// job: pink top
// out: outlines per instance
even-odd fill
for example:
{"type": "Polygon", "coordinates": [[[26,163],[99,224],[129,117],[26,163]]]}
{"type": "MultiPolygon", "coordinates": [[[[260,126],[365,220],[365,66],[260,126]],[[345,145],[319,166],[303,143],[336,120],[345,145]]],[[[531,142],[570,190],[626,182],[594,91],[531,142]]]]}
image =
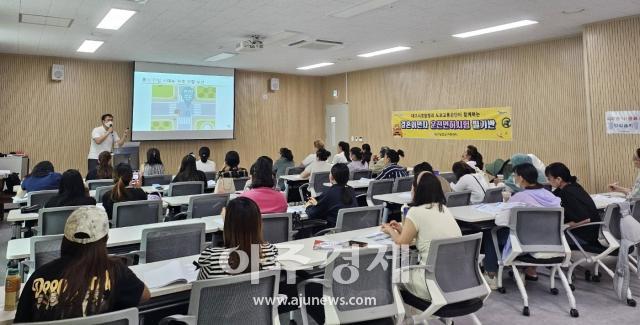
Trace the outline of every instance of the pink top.
{"type": "Polygon", "coordinates": [[[240,196],[245,197],[252,199],[258,206],[262,214],[277,213],[282,213],[287,212],[288,205],[285,197],[283,193],[275,190],[271,188],[264,187],[260,187],[246,191],[240,196]]]}

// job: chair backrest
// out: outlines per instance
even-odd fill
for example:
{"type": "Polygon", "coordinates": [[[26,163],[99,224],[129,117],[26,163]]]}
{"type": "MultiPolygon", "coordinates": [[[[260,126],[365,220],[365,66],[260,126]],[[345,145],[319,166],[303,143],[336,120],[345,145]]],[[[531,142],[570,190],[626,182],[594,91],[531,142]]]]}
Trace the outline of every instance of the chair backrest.
{"type": "Polygon", "coordinates": [[[139,325],[139,313],[138,309],[134,307],[135,308],[131,308],[89,316],[69,319],[65,319],[54,321],[38,322],[28,323],[34,325],[139,325]]]}
{"type": "Polygon", "coordinates": [[[104,194],[105,193],[112,190],[113,189],[113,185],[108,185],[110,186],[101,186],[96,188],[95,191],[95,198],[97,203],[102,203],[102,199],[104,194]]]}
{"type": "Polygon", "coordinates": [[[115,228],[146,224],[150,224],[160,222],[162,215],[162,201],[158,200],[151,201],[149,200],[144,200],[140,201],[117,202],[113,206],[113,224],[115,228]]]}
{"type": "Polygon", "coordinates": [[[204,182],[198,181],[187,181],[185,182],[179,182],[171,183],[167,192],[167,196],[180,196],[189,195],[200,194],[204,193],[204,182]]]}
{"type": "Polygon", "coordinates": [[[207,193],[207,194],[194,195],[189,198],[189,203],[187,213],[187,219],[196,218],[201,218],[203,217],[220,215],[223,209],[227,204],[230,198],[230,193],[215,194],[211,194],[207,193]]]}
{"type": "Polygon", "coordinates": [[[143,229],[141,239],[140,250],[144,252],[140,259],[140,263],[148,263],[187,256],[200,254],[204,248],[205,242],[205,222],[188,224],[172,225],[143,229]]]}
{"type": "Polygon", "coordinates": [[[98,180],[91,180],[87,181],[87,185],[90,191],[91,190],[95,190],[99,187],[106,186],[112,186],[115,184],[114,183],[113,179],[100,179],[98,180]]]}
{"type": "Polygon", "coordinates": [[[188,314],[196,317],[199,325],[218,324],[233,325],[256,324],[276,324],[278,317],[277,304],[258,304],[254,302],[255,297],[276,297],[278,289],[280,274],[277,269],[214,279],[194,281],[192,285],[188,314]],[[257,283],[252,283],[252,279],[257,279],[257,283]]]}
{"type": "Polygon", "coordinates": [[[311,176],[309,180],[310,186],[315,191],[315,195],[318,196],[328,188],[323,184],[325,183],[329,183],[330,181],[330,172],[326,171],[328,172],[314,172],[311,176]]]}
{"type": "Polygon", "coordinates": [[[502,193],[504,189],[504,187],[498,187],[494,188],[490,188],[485,191],[485,196],[483,202],[484,203],[494,203],[503,202],[503,198],[502,193]]]}
{"type": "Polygon", "coordinates": [[[174,176],[170,175],[154,175],[152,176],[143,176],[142,178],[143,182],[143,186],[150,186],[156,184],[162,185],[166,185],[170,184],[174,176]]]}
{"type": "Polygon", "coordinates": [[[447,172],[443,173],[440,173],[439,176],[443,177],[447,182],[451,183],[455,183],[457,180],[455,174],[452,172],[447,172]]]}
{"type": "Polygon", "coordinates": [[[384,206],[378,205],[376,206],[372,206],[349,208],[343,208],[338,211],[336,225],[336,232],[342,232],[378,226],[382,223],[384,206]]]}
{"type": "Polygon", "coordinates": [[[285,175],[296,175],[300,174],[304,171],[304,167],[287,167],[285,170],[285,175]]]}
{"type": "Polygon", "coordinates": [[[465,206],[470,205],[471,191],[461,191],[459,192],[451,192],[445,193],[446,202],[446,206],[449,207],[465,206]]]}
{"type": "Polygon", "coordinates": [[[40,209],[38,213],[38,229],[40,235],[50,235],[63,234],[65,225],[68,218],[73,211],[81,207],[82,206],[71,206],[67,207],[44,208],[40,209]]]}
{"type": "Polygon", "coordinates": [[[370,170],[356,170],[358,171],[354,171],[351,175],[351,179],[354,180],[358,180],[363,178],[370,179],[372,176],[372,171],[370,170]]]}
{"type": "Polygon", "coordinates": [[[373,196],[383,194],[388,194],[393,192],[394,180],[392,179],[385,179],[381,180],[374,180],[370,182],[367,190],[366,199],[368,205],[370,206],[379,205],[383,205],[385,201],[377,200],[373,199],[373,196]]]}
{"type": "Polygon", "coordinates": [[[414,177],[412,176],[409,176],[405,177],[401,177],[395,178],[393,187],[393,191],[394,193],[401,192],[406,192],[411,191],[412,186],[414,177]]]}
{"type": "Polygon", "coordinates": [[[615,239],[619,241],[621,238],[621,232],[620,223],[622,216],[620,207],[617,203],[613,203],[606,206],[605,212],[603,230],[608,230],[615,239]]]}
{"type": "Polygon", "coordinates": [[[234,178],[233,180],[236,192],[237,191],[243,191],[247,183],[250,179],[250,177],[237,177],[239,178],[234,178]]]}
{"type": "Polygon", "coordinates": [[[262,225],[263,239],[268,242],[272,244],[280,243],[292,240],[292,213],[277,213],[275,214],[266,214],[262,216],[262,225]]]}
{"type": "Polygon", "coordinates": [[[377,248],[364,248],[342,249],[334,251],[335,257],[325,269],[324,278],[323,295],[329,297],[346,301],[351,301],[356,297],[373,297],[368,305],[344,304],[325,306],[325,310],[331,308],[338,319],[336,323],[350,323],[391,317],[397,314],[401,299],[392,283],[392,272],[391,261],[392,251],[390,247],[384,246],[377,248]],[[357,268],[357,276],[354,276],[355,270],[357,268]]]}
{"type": "MultiPolygon", "coordinates": [[[[62,233],[55,235],[30,237],[30,254],[29,259],[33,262],[36,269],[43,265],[52,261],[60,257],[61,244],[63,237],[62,233]]],[[[33,273],[34,269],[28,272],[33,273]]]]}
{"type": "Polygon", "coordinates": [[[217,173],[215,172],[205,172],[204,171],[205,177],[207,181],[214,180],[216,179],[217,173]]]}
{"type": "Polygon", "coordinates": [[[476,298],[483,298],[491,294],[489,289],[485,284],[479,266],[479,255],[482,238],[481,232],[456,238],[432,240],[426,262],[426,268],[425,279],[435,281],[443,296],[448,304],[459,302],[476,298]]]}
{"type": "Polygon", "coordinates": [[[44,207],[45,203],[51,198],[57,195],[58,194],[58,190],[41,190],[43,191],[38,191],[28,192],[27,195],[27,205],[30,206],[35,205],[39,205],[40,207],[44,207]]]}
{"type": "Polygon", "coordinates": [[[640,199],[636,199],[631,201],[631,205],[632,217],[639,222],[640,222],[640,199]]]}
{"type": "Polygon", "coordinates": [[[563,229],[564,223],[563,208],[544,208],[534,207],[532,208],[512,208],[510,212],[509,227],[511,231],[517,238],[523,253],[548,252],[555,252],[564,254],[565,243],[563,229]]]}

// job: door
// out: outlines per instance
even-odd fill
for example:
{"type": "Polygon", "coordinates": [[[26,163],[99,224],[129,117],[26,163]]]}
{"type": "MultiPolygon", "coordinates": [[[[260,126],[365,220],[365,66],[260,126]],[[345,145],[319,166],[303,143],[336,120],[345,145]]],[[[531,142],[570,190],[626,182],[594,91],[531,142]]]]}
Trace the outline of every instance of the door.
{"type": "Polygon", "coordinates": [[[337,146],[338,142],[343,141],[349,142],[349,112],[347,104],[338,104],[334,105],[327,105],[325,108],[325,130],[326,138],[325,142],[327,151],[328,149],[331,153],[333,157],[337,152],[337,146]]]}

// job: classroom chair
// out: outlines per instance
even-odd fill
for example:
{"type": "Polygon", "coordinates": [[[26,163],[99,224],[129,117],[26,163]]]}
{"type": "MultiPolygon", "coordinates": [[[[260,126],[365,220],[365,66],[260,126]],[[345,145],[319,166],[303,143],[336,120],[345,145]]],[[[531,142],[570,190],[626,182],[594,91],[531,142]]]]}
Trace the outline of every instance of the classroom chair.
{"type": "Polygon", "coordinates": [[[371,179],[372,177],[372,171],[370,170],[359,170],[351,173],[351,180],[358,180],[363,178],[367,179],[371,179]]]}
{"type": "Polygon", "coordinates": [[[171,220],[176,220],[198,218],[221,215],[222,210],[227,204],[230,198],[230,193],[212,194],[204,194],[194,195],[189,198],[189,203],[186,212],[181,212],[173,216],[171,220]]]}
{"type": "Polygon", "coordinates": [[[68,206],[70,207],[65,207],[43,208],[38,211],[38,225],[36,228],[39,235],[50,235],[63,234],[66,222],[71,213],[82,206],[68,206]]]}
{"type": "Polygon", "coordinates": [[[510,231],[509,236],[511,251],[504,258],[498,244],[497,232],[500,227],[493,227],[492,232],[492,238],[498,259],[498,291],[503,294],[505,291],[502,285],[502,276],[504,267],[511,267],[518,288],[522,297],[524,306],[522,312],[525,317],[530,315],[527,293],[517,267],[528,266],[545,266],[551,268],[550,281],[550,291],[552,295],[556,295],[560,292],[555,286],[555,275],[558,274],[565,290],[570,304],[570,314],[573,318],[579,316],[572,290],[571,290],[567,279],[561,267],[570,264],[571,252],[564,235],[565,228],[562,208],[511,208],[508,226],[510,231]],[[541,258],[533,257],[537,253],[551,253],[557,257],[541,258]]]}
{"type": "Polygon", "coordinates": [[[205,178],[207,181],[211,181],[211,180],[215,181],[216,179],[217,173],[215,172],[204,172],[205,176],[205,178]]]}
{"type": "Polygon", "coordinates": [[[329,176],[331,172],[316,172],[310,175],[309,183],[301,185],[299,188],[299,193],[301,198],[305,198],[304,191],[307,190],[310,192],[312,197],[316,197],[322,194],[322,193],[327,187],[323,184],[331,182],[329,176]]]}
{"type": "Polygon", "coordinates": [[[440,173],[439,176],[443,177],[447,182],[452,183],[456,183],[457,181],[455,174],[452,172],[446,172],[444,173],[440,173]]]}
{"type": "Polygon", "coordinates": [[[102,203],[102,199],[104,194],[105,193],[112,190],[113,189],[113,185],[108,185],[110,186],[101,186],[96,188],[95,191],[95,198],[97,203],[102,203]]]}
{"type": "Polygon", "coordinates": [[[448,207],[452,207],[465,206],[470,205],[471,191],[462,191],[458,192],[451,192],[445,193],[446,202],[446,206],[448,207]]]}
{"type": "Polygon", "coordinates": [[[390,179],[386,179],[382,180],[374,180],[370,182],[366,194],[362,194],[366,197],[366,202],[368,206],[384,205],[386,201],[377,200],[373,198],[373,196],[383,194],[388,194],[393,192],[394,180],[390,179]]]}
{"type": "Polygon", "coordinates": [[[378,206],[366,207],[344,208],[339,210],[337,216],[336,227],[325,229],[315,234],[314,236],[319,236],[328,233],[336,233],[372,227],[382,225],[384,207],[380,205],[376,205],[378,206]]]}
{"type": "Polygon", "coordinates": [[[485,191],[485,196],[483,202],[484,203],[494,203],[503,202],[503,198],[502,193],[504,189],[504,187],[496,187],[494,188],[490,188],[485,191]]]}
{"type": "MultiPolygon", "coordinates": [[[[283,179],[278,179],[278,188],[283,189],[285,193],[285,197],[287,198],[287,202],[301,202],[302,200],[299,194],[299,189],[298,191],[299,186],[291,186],[292,184],[283,179]]],[[[285,171],[285,175],[299,175],[304,171],[304,167],[287,167],[285,171]]]]}
{"type": "Polygon", "coordinates": [[[34,236],[29,238],[30,242],[30,255],[28,259],[21,261],[22,272],[23,274],[23,279],[28,279],[33,272],[39,267],[60,257],[60,248],[63,237],[62,233],[57,235],[39,236],[34,236]],[[27,276],[24,276],[26,272],[27,276]]]}
{"type": "Polygon", "coordinates": [[[187,315],[175,315],[164,318],[160,323],[161,325],[168,324],[172,321],[182,322],[191,325],[215,325],[219,324],[232,325],[257,324],[279,324],[277,297],[280,270],[266,270],[257,272],[214,279],[193,281],[187,315]],[[255,297],[273,298],[276,303],[272,304],[255,304],[255,297]]]}
{"type": "Polygon", "coordinates": [[[125,255],[138,255],[140,264],[149,263],[171,259],[200,254],[206,246],[205,239],[205,222],[199,223],[177,225],[173,225],[142,229],[140,250],[131,252],[125,255]]]}
{"type": "Polygon", "coordinates": [[[99,180],[90,180],[86,182],[89,190],[95,190],[99,187],[104,186],[112,186],[114,185],[114,181],[111,179],[101,179],[99,180]]]}
{"type": "Polygon", "coordinates": [[[98,314],[96,315],[76,318],[59,320],[55,321],[37,322],[27,323],[30,325],[112,325],[116,324],[121,325],[139,325],[139,313],[138,309],[134,307],[135,308],[130,308],[107,313],[98,314]]]}
{"type": "Polygon", "coordinates": [[[479,255],[482,237],[482,233],[476,233],[458,238],[442,239],[431,241],[428,257],[424,263],[411,265],[402,267],[397,270],[398,274],[411,270],[424,270],[426,283],[431,297],[431,301],[425,300],[412,294],[404,289],[400,291],[404,303],[422,311],[420,314],[412,316],[413,322],[417,324],[434,318],[443,320],[448,324],[452,323],[451,318],[469,315],[476,325],[482,324],[475,314],[481,307],[491,292],[482,275],[479,266],[479,255]]]}
{"type": "Polygon", "coordinates": [[[263,239],[269,243],[274,244],[289,241],[291,241],[296,232],[292,228],[292,213],[275,213],[273,214],[266,214],[262,215],[262,225],[263,239]]]}
{"type": "Polygon", "coordinates": [[[399,177],[394,180],[393,188],[392,192],[394,193],[401,192],[407,192],[411,191],[414,177],[412,176],[408,176],[406,177],[399,177]]]}
{"type": "Polygon", "coordinates": [[[143,176],[142,179],[142,185],[145,186],[151,186],[155,184],[162,185],[169,185],[174,177],[171,175],[154,175],[152,176],[143,176]]]}
{"type": "Polygon", "coordinates": [[[151,201],[147,200],[138,201],[118,202],[113,205],[113,212],[112,223],[114,228],[157,223],[162,220],[162,201],[160,200],[151,201]]]}
{"type": "Polygon", "coordinates": [[[186,182],[179,182],[171,183],[167,192],[167,196],[171,197],[174,196],[180,196],[189,195],[204,194],[204,183],[200,181],[188,181],[186,182]]]}
{"type": "Polygon", "coordinates": [[[376,298],[368,304],[356,305],[339,305],[327,304],[310,308],[305,304],[301,304],[302,321],[304,325],[309,325],[309,315],[317,324],[341,324],[359,322],[373,323],[374,319],[382,323],[401,324],[404,317],[405,312],[398,288],[392,282],[393,269],[390,258],[392,254],[390,247],[385,246],[377,248],[340,249],[333,252],[334,259],[326,266],[323,278],[313,278],[305,280],[297,285],[299,296],[306,300],[312,297],[326,297],[332,299],[347,301],[351,299],[371,297],[376,298]],[[354,272],[357,269],[357,277],[351,277],[354,272]],[[351,270],[350,272],[341,272],[346,269],[351,270]]]}
{"type": "Polygon", "coordinates": [[[41,190],[43,191],[38,191],[28,192],[27,195],[27,206],[39,205],[40,207],[44,207],[45,203],[50,199],[58,194],[58,190],[41,190]]]}
{"type": "MultiPolygon", "coordinates": [[[[603,222],[591,222],[584,224],[565,230],[569,241],[573,245],[572,249],[577,250],[581,253],[582,257],[573,262],[569,268],[567,273],[570,289],[575,290],[573,279],[573,274],[577,266],[588,264],[595,264],[593,275],[590,270],[585,270],[585,277],[586,281],[600,282],[601,275],[598,269],[602,268],[609,276],[614,277],[614,272],[604,264],[603,260],[609,256],[617,254],[620,244],[621,235],[620,232],[620,221],[622,217],[619,204],[614,203],[607,206],[603,222]],[[581,243],[574,234],[576,229],[583,229],[587,227],[597,227],[599,232],[606,243],[606,247],[598,242],[581,243]]],[[[630,306],[635,306],[636,302],[630,290],[627,293],[626,303],[630,306]]]]}
{"type": "Polygon", "coordinates": [[[235,178],[233,179],[234,185],[236,191],[244,191],[245,188],[247,183],[250,179],[250,177],[238,177],[240,178],[235,178]]]}

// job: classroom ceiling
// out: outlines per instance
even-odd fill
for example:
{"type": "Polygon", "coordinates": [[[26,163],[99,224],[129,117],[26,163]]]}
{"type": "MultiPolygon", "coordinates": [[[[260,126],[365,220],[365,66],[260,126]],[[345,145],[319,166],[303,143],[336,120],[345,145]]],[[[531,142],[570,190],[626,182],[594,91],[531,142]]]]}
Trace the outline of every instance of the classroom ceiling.
{"type": "Polygon", "coordinates": [[[326,75],[455,54],[502,47],[578,34],[584,24],[627,16],[640,14],[640,0],[397,0],[235,0],[1,0],[0,5],[0,52],[108,60],[145,61],[227,67],[263,71],[312,75],[326,75]],[[205,62],[207,58],[222,52],[235,52],[236,43],[252,34],[266,35],[264,49],[253,52],[241,52],[237,56],[217,62],[205,62]],[[453,38],[452,34],[503,24],[524,19],[540,21],[537,25],[465,39],[453,38]],[[101,30],[95,28],[110,8],[127,9],[138,11],[119,31],[101,30]],[[287,44],[305,37],[343,42],[342,46],[323,50],[287,47],[287,44]],[[19,23],[20,13],[73,19],[69,28],[64,20],[49,18],[46,23],[65,26],[61,27],[19,23]],[[410,46],[412,50],[369,58],[358,58],[357,54],[401,45],[410,46]],[[351,8],[366,2],[374,4],[388,3],[384,6],[347,18],[339,18],[351,8]],[[106,42],[94,54],[75,52],[85,39],[100,40],[106,42]],[[336,62],[331,66],[301,72],[295,68],[320,62],[336,62]],[[290,38],[280,39],[287,35],[294,35],[290,38]]]}

